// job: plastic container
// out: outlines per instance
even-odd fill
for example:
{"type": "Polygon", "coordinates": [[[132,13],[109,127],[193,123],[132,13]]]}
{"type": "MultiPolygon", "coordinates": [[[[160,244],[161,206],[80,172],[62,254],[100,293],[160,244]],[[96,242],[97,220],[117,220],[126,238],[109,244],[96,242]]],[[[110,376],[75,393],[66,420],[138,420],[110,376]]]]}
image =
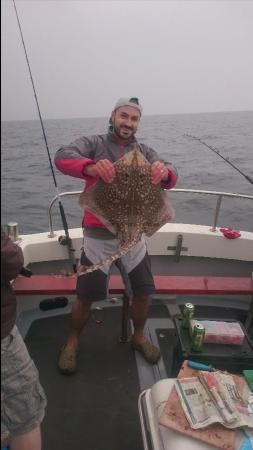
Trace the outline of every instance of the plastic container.
{"type": "Polygon", "coordinates": [[[210,319],[207,317],[196,317],[196,320],[201,321],[214,321],[221,322],[225,321],[229,323],[238,322],[244,333],[243,345],[225,345],[218,343],[209,343],[205,342],[201,352],[194,352],[191,347],[191,337],[188,329],[184,329],[181,324],[182,320],[178,318],[173,319],[173,321],[178,339],[178,345],[174,351],[173,358],[177,363],[177,367],[175,367],[175,371],[181,367],[183,360],[189,360],[203,363],[204,364],[211,364],[215,369],[226,370],[232,373],[241,374],[243,370],[253,370],[253,342],[250,338],[242,323],[234,319],[225,319],[227,318],[220,319],[216,318],[210,319]]]}
{"type": "Polygon", "coordinates": [[[209,343],[222,344],[239,345],[243,345],[245,335],[238,321],[230,322],[225,321],[205,320],[200,320],[192,319],[191,322],[191,329],[193,329],[195,324],[198,323],[202,324],[205,328],[205,337],[204,342],[209,343]]]}

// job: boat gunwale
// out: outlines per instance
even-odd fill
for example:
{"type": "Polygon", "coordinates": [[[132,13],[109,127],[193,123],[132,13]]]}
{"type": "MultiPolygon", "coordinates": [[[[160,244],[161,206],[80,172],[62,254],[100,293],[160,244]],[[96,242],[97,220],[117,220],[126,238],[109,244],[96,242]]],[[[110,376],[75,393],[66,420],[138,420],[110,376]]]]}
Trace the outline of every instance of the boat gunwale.
{"type": "MultiPolygon", "coordinates": [[[[211,229],[213,232],[216,231],[217,222],[220,210],[221,203],[222,197],[233,198],[238,198],[242,199],[253,200],[253,196],[245,194],[226,192],[190,189],[180,188],[173,188],[168,191],[174,193],[181,193],[203,195],[213,195],[217,197],[217,202],[216,207],[214,213],[214,220],[213,225],[211,229]]],[[[68,196],[74,196],[79,195],[84,191],[65,191],[67,192],[58,193],[51,201],[47,211],[48,216],[49,236],[51,238],[55,236],[53,228],[52,213],[52,209],[56,201],[63,197],[68,196]]]]}

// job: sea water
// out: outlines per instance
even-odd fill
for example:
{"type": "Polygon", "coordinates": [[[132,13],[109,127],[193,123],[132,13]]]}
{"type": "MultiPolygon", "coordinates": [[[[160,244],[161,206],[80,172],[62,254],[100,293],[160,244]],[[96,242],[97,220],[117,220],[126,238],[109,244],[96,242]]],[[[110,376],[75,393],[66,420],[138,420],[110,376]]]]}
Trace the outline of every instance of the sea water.
{"type": "MultiPolygon", "coordinates": [[[[173,163],[177,168],[179,176],[176,188],[210,190],[253,195],[253,185],[217,155],[198,142],[185,137],[185,134],[195,135],[216,149],[247,175],[253,178],[253,111],[247,112],[233,112],[143,116],[137,135],[138,140],[154,148],[161,157],[173,163]]],[[[51,200],[56,194],[48,157],[40,123],[39,121],[2,122],[2,226],[12,221],[18,222],[20,234],[48,231],[48,221],[47,210],[51,200]]],[[[108,125],[108,118],[81,118],[75,119],[44,120],[44,125],[52,162],[59,146],[68,144],[80,136],[106,133],[108,125]]],[[[170,192],[169,196],[176,212],[174,222],[178,222],[213,225],[216,197],[170,192]]],[[[253,201],[223,198],[217,227],[230,227],[241,230],[253,231],[253,201]]],[[[78,197],[62,198],[69,228],[80,227],[82,212],[78,204],[78,197]]],[[[83,180],[64,175],[54,168],[60,192],[82,190],[84,185],[83,180]]],[[[63,229],[57,201],[53,210],[53,221],[54,229],[63,229]]]]}

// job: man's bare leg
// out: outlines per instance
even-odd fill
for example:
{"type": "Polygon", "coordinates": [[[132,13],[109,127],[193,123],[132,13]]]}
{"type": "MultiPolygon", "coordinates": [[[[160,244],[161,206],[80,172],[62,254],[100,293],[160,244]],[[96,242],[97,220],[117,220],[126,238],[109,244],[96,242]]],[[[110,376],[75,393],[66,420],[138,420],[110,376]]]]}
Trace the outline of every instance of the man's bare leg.
{"type": "Polygon", "coordinates": [[[134,296],[132,301],[131,310],[131,317],[133,321],[134,329],[134,333],[132,337],[133,342],[137,344],[141,344],[147,341],[147,340],[143,333],[146,320],[148,315],[149,307],[149,300],[147,295],[144,295],[140,296],[134,296]]]}
{"type": "Polygon", "coordinates": [[[70,333],[68,337],[65,345],[61,351],[58,363],[58,367],[62,373],[67,374],[71,374],[76,371],[77,361],[77,353],[79,342],[80,336],[83,329],[89,318],[91,306],[91,302],[87,301],[82,301],[77,298],[74,302],[72,306],[72,311],[70,329],[70,333]]]}
{"type": "Polygon", "coordinates": [[[72,311],[70,327],[70,333],[67,340],[65,347],[69,349],[76,350],[78,347],[80,336],[82,331],[90,316],[91,302],[87,301],[82,301],[77,298],[74,302],[72,306],[72,311]]]}
{"type": "Polygon", "coordinates": [[[132,338],[132,346],[142,354],[146,361],[152,364],[156,363],[160,357],[160,350],[151,343],[149,341],[144,334],[144,328],[146,320],[148,315],[149,307],[149,300],[147,295],[143,295],[141,296],[134,296],[132,303],[131,310],[131,317],[133,321],[134,328],[134,332],[132,338]]]}
{"type": "Polygon", "coordinates": [[[11,438],[10,446],[10,450],[41,450],[42,446],[41,445],[41,434],[40,427],[38,427],[24,434],[11,438]]]}

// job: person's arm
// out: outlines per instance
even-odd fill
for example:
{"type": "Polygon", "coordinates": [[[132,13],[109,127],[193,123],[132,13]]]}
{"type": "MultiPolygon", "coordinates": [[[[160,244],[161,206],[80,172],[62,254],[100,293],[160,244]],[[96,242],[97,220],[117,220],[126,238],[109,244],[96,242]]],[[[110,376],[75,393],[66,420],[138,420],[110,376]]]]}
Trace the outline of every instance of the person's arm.
{"type": "Polygon", "coordinates": [[[93,159],[94,157],[94,146],[96,145],[95,136],[93,137],[82,137],[76,140],[71,144],[66,146],[62,146],[56,153],[54,161],[56,166],[58,170],[65,174],[78,178],[85,179],[89,176],[85,170],[87,166],[95,164],[93,159]]]}
{"type": "Polygon", "coordinates": [[[170,162],[163,159],[159,157],[158,153],[153,149],[147,146],[142,144],[141,147],[144,155],[151,164],[151,176],[154,184],[161,182],[163,189],[169,189],[173,188],[176,184],[178,178],[178,174],[177,170],[170,162]]]}
{"type": "Polygon", "coordinates": [[[112,162],[106,159],[95,162],[94,159],[96,147],[100,136],[91,136],[89,137],[81,137],[68,146],[61,147],[57,152],[55,158],[55,166],[63,173],[75,177],[85,179],[90,177],[95,178],[101,178],[106,182],[112,182],[115,177],[115,170],[112,162]]]}
{"type": "Polygon", "coordinates": [[[11,240],[3,230],[1,230],[1,279],[4,281],[10,281],[14,279],[20,272],[24,264],[24,259],[22,249],[11,240]]]}
{"type": "Polygon", "coordinates": [[[86,165],[84,169],[84,174],[95,178],[100,178],[104,180],[105,182],[110,183],[115,179],[116,173],[114,166],[112,162],[106,159],[105,159],[97,161],[95,164],[86,165]]]}
{"type": "Polygon", "coordinates": [[[176,185],[178,177],[177,169],[172,165],[172,164],[168,163],[166,165],[166,171],[167,171],[166,175],[162,181],[162,185],[163,189],[169,189],[173,188],[176,185]]]}

